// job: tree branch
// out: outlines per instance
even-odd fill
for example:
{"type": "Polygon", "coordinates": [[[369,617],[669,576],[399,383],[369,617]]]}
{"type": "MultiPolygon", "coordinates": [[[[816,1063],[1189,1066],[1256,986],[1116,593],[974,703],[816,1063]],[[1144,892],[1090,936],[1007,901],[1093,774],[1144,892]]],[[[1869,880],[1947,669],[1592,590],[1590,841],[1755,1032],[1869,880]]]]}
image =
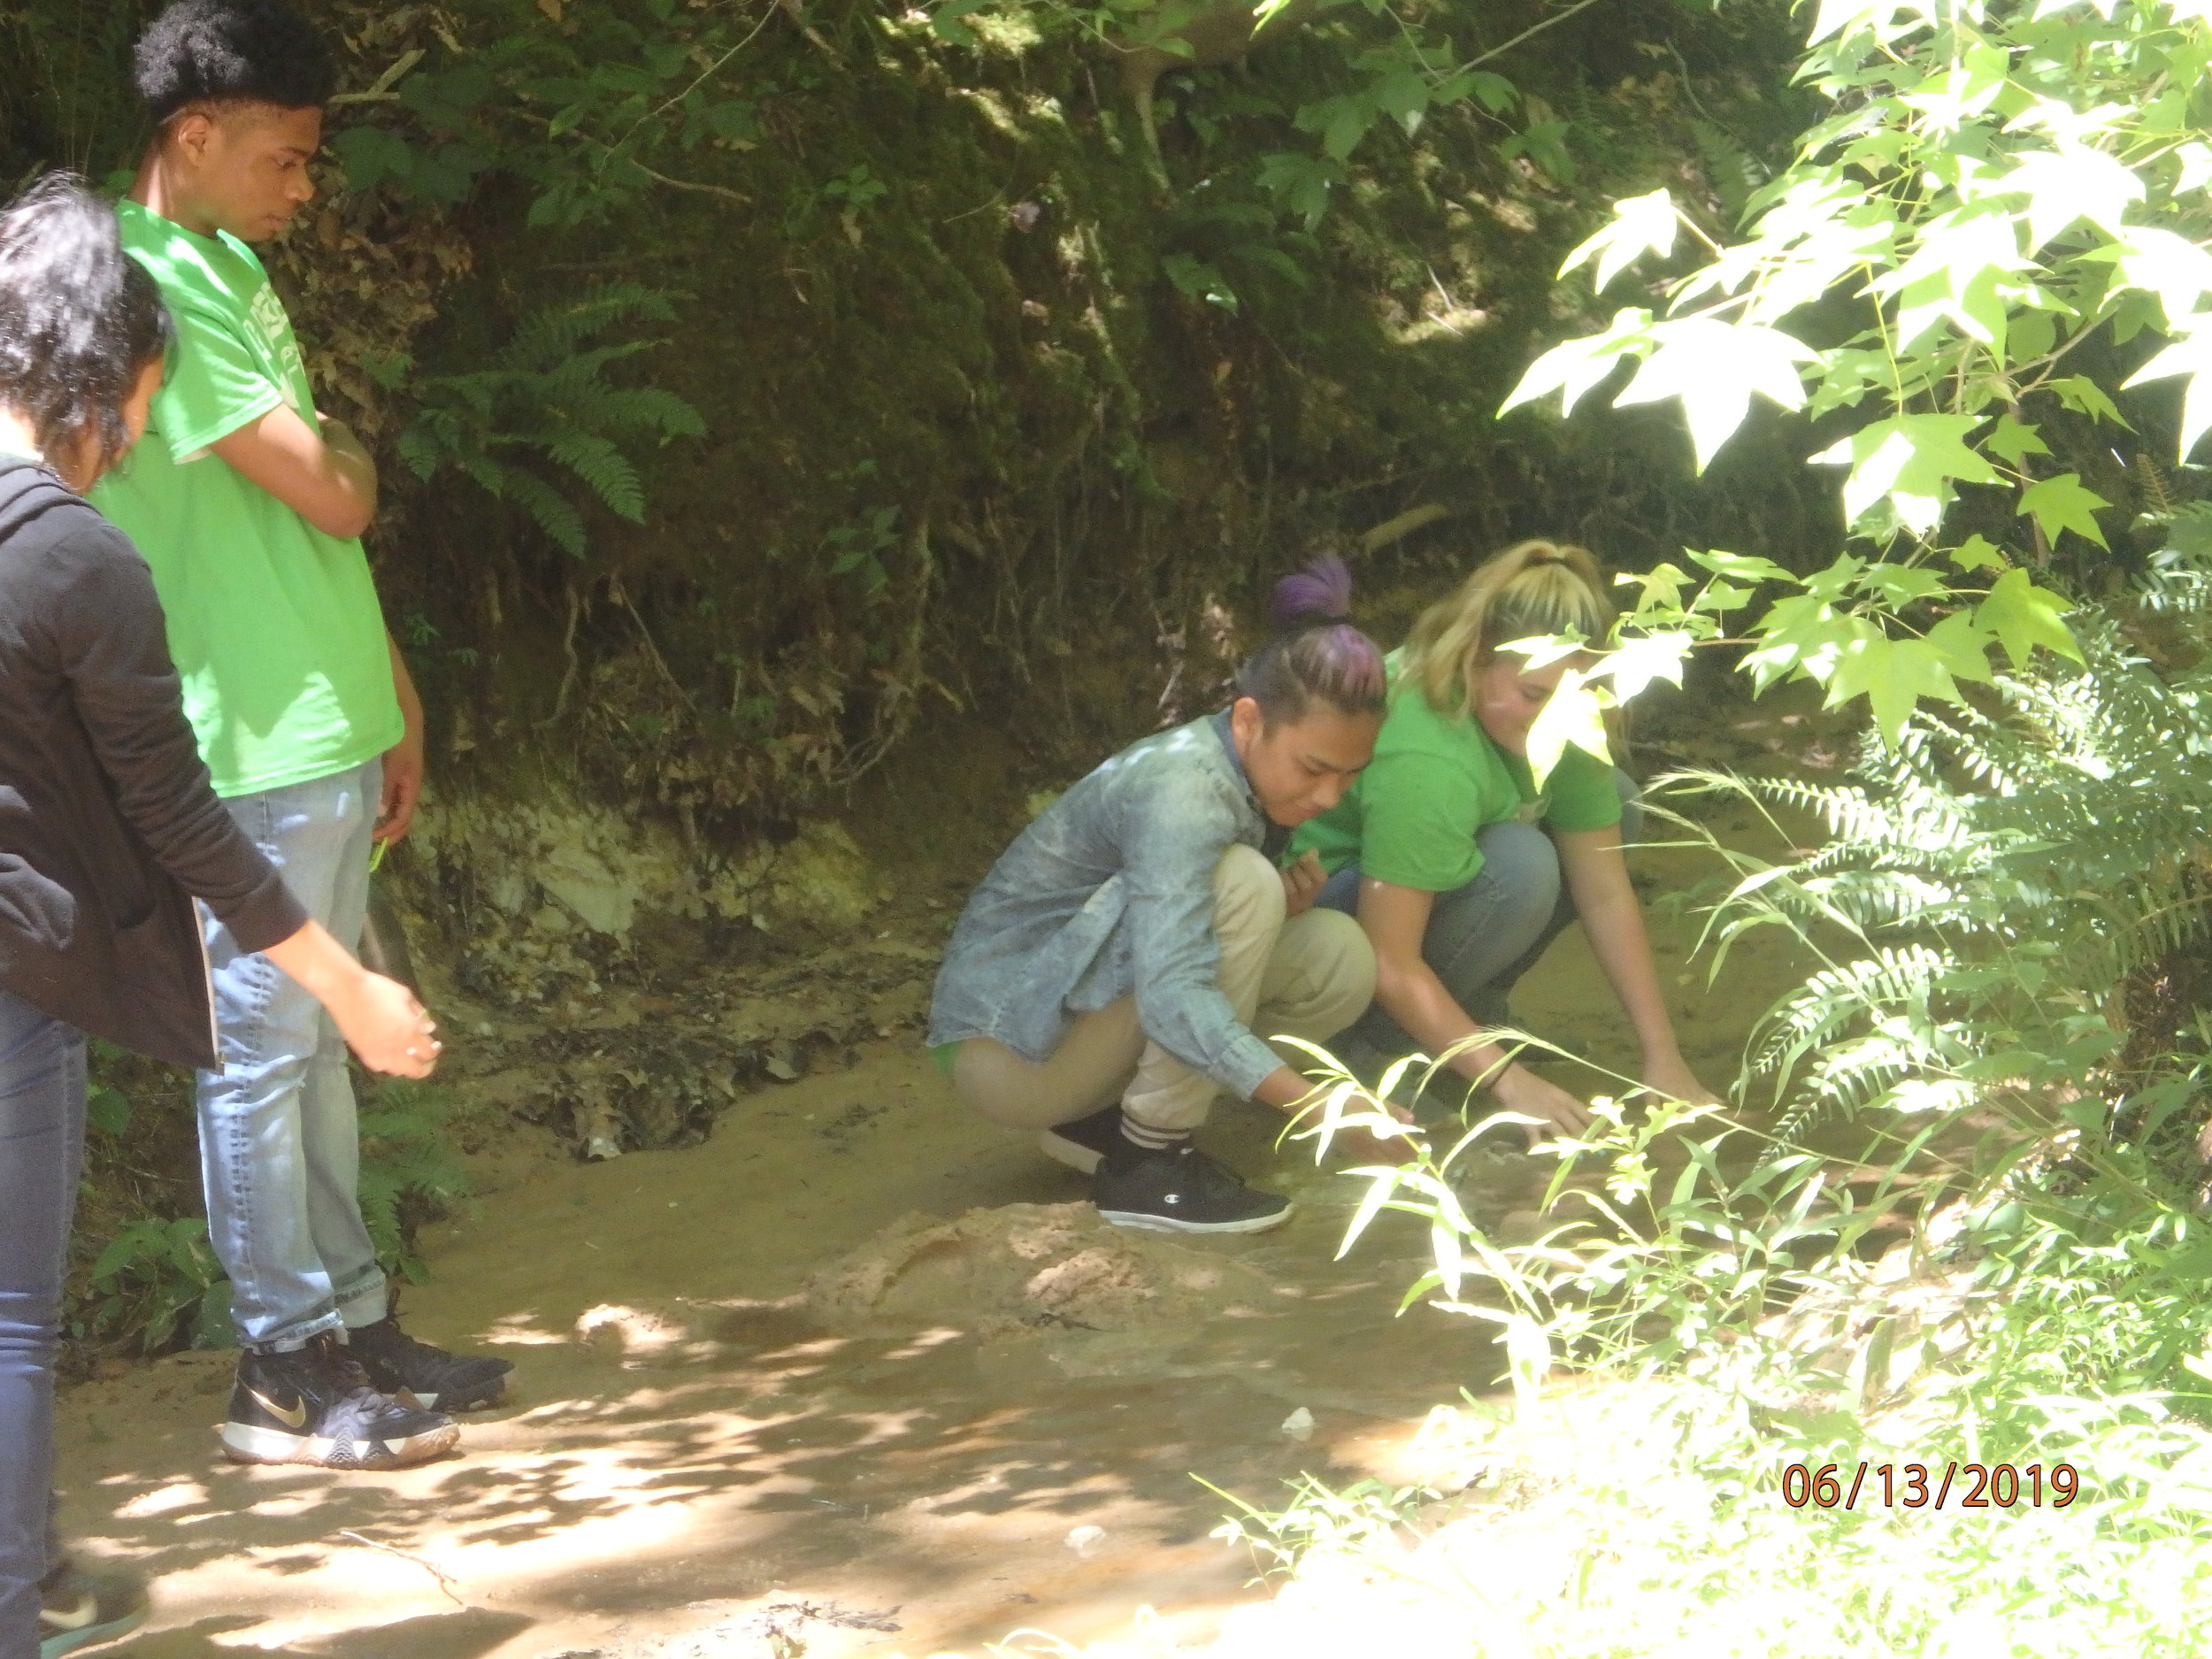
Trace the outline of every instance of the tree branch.
{"type": "Polygon", "coordinates": [[[1577,0],[1577,4],[1553,16],[1540,21],[1497,47],[1481,54],[1459,67],[1455,73],[1463,73],[1501,56],[1540,33],[1564,21],[1594,4],[1598,0],[1577,0]]]}

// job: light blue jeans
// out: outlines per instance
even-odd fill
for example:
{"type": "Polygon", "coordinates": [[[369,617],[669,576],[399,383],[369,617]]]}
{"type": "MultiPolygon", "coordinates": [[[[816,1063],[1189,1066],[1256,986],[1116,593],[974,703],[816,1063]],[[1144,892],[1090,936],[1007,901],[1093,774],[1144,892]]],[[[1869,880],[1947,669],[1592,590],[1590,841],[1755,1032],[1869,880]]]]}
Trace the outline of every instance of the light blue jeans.
{"type": "Polygon", "coordinates": [[[49,1570],[49,1521],[53,1376],[68,1236],[81,1161],[87,1082],[85,1041],[79,1031],[0,989],[0,1659],[37,1659],[40,1581],[49,1570]]]}
{"type": "MultiPolygon", "coordinates": [[[[1508,1023],[1508,994],[1577,914],[1555,841],[1537,825],[1509,822],[1488,826],[1476,836],[1485,862],[1473,880],[1455,890],[1436,894],[1421,952],[1445,987],[1471,1018],[1486,1025],[1508,1023]]],[[[1347,1034],[1381,1058],[1396,1058],[1421,1047],[1376,1002],[1347,1034]]],[[[1348,864],[1325,884],[1316,903],[1356,915],[1360,870],[1348,864]]],[[[1624,843],[1640,840],[1643,815],[1637,787],[1625,772],[1615,769],[1615,782],[1624,805],[1620,828],[1624,843]]]]}
{"type": "MultiPolygon", "coordinates": [[[[231,1282],[233,1315],[243,1344],[264,1350],[295,1350],[321,1333],[375,1323],[387,1312],[387,1286],[358,1205],[358,1125],[343,1039],[313,998],[265,956],[242,952],[222,925],[204,915],[215,995],[221,1071],[198,1074],[200,1148],[211,1244],[231,1282]]],[[[381,794],[381,763],[374,762],[332,776],[227,800],[235,822],[273,863],[301,904],[350,950],[361,935],[367,902],[370,839],[381,794]]]]}

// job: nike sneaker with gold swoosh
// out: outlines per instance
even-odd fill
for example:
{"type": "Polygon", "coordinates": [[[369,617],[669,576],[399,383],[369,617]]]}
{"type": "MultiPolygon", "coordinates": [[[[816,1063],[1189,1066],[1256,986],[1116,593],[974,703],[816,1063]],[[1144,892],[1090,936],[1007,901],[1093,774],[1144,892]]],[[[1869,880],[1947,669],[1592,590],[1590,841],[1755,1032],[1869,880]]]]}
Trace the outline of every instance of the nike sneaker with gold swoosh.
{"type": "Polygon", "coordinates": [[[119,1571],[89,1572],[66,1562],[42,1582],[38,1632],[40,1659],[55,1659],[124,1637],[138,1628],[148,1616],[148,1598],[144,1583],[134,1575],[119,1571]]]}
{"type": "Polygon", "coordinates": [[[242,1356],[221,1440],[225,1455],[236,1463],[301,1463],[334,1469],[382,1470],[409,1466],[442,1455],[457,1442],[459,1429],[449,1417],[391,1398],[375,1390],[367,1374],[333,1333],[323,1333],[296,1352],[268,1354],[248,1351],[242,1356]]]}

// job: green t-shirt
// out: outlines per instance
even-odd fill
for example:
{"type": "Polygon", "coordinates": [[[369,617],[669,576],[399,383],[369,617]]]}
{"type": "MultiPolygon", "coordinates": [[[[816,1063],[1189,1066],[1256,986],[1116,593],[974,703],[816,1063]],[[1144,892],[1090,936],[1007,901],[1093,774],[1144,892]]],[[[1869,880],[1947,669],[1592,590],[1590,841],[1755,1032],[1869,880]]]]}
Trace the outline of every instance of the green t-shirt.
{"type": "Polygon", "coordinates": [[[202,237],[127,200],[118,205],[125,247],[155,278],[175,322],[177,338],[145,437],[95,492],[94,503],[134,541],[151,567],[189,716],[219,795],[233,797],[329,776],[376,757],[403,736],[380,603],[359,541],[328,536],[211,453],[210,446],[284,403],[315,425],[312,392],[288,319],[256,255],[234,237],[202,237]]]}
{"type": "Polygon", "coordinates": [[[1378,737],[1373,759],[1337,806],[1300,827],[1290,843],[1294,855],[1312,849],[1330,872],[1356,862],[1364,877],[1431,893],[1450,892],[1473,880],[1484,864],[1476,836],[1486,827],[1512,819],[1568,832],[1601,829],[1620,822],[1621,805],[1610,765],[1571,745],[1539,794],[1525,757],[1501,749],[1470,715],[1439,711],[1417,687],[1397,690],[1378,737]]]}

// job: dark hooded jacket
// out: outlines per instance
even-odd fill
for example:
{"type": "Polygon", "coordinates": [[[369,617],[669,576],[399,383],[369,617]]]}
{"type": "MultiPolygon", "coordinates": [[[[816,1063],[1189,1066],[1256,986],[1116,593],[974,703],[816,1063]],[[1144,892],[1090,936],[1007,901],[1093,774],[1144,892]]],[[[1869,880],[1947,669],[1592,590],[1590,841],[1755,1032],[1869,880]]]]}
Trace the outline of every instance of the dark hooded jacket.
{"type": "Polygon", "coordinates": [[[94,1035],[183,1065],[213,1066],[217,1048],[208,971],[192,897],[202,899],[246,949],[259,950],[291,936],[308,918],[273,867],[216,798],[182,708],[180,682],[167,648],[164,619],[148,566],[129,541],[47,470],[16,457],[0,457],[0,985],[42,1011],[94,1035]]]}

